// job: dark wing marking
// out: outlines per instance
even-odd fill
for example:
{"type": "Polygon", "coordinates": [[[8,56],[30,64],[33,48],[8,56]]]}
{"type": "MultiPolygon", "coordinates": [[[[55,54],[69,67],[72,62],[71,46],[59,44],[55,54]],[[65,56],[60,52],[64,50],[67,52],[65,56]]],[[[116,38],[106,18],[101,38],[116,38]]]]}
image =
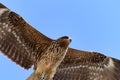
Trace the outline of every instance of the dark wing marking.
{"type": "Polygon", "coordinates": [[[49,45],[52,40],[47,37],[39,32],[31,26],[26,22],[25,21],[22,17],[15,13],[11,11],[1,4],[0,5],[0,51],[6,55],[12,60],[18,64],[26,69],[30,68],[34,63],[38,57],[40,57],[41,52],[49,45]]]}
{"type": "Polygon", "coordinates": [[[61,64],[57,70],[57,71],[54,77],[54,80],[120,80],[120,61],[116,59],[108,57],[107,57],[104,55],[100,53],[94,52],[83,51],[69,48],[65,58],[63,62],[61,64]]]}

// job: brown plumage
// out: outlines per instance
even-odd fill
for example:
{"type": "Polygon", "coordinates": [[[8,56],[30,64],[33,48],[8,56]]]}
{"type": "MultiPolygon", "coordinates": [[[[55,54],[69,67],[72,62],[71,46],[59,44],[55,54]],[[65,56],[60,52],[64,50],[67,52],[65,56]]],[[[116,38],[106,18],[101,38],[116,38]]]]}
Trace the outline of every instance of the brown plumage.
{"type": "Polygon", "coordinates": [[[31,67],[33,64],[34,66],[34,71],[28,79],[29,80],[51,80],[53,77],[53,80],[120,80],[120,60],[109,57],[97,52],[93,52],[78,50],[70,48],[68,48],[70,41],[69,37],[66,36],[59,38],[56,40],[51,39],[39,32],[26,22],[25,21],[24,19],[14,12],[11,11],[4,6],[5,5],[0,4],[0,51],[7,56],[13,61],[22,67],[26,69],[32,68],[31,67]]]}

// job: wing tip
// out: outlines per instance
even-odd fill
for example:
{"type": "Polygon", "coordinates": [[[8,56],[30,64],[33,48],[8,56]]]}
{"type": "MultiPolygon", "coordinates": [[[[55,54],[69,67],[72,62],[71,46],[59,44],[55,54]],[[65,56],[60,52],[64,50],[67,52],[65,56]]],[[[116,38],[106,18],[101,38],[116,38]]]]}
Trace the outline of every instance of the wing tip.
{"type": "Polygon", "coordinates": [[[8,8],[5,6],[1,3],[0,4],[0,8],[8,8]]]}

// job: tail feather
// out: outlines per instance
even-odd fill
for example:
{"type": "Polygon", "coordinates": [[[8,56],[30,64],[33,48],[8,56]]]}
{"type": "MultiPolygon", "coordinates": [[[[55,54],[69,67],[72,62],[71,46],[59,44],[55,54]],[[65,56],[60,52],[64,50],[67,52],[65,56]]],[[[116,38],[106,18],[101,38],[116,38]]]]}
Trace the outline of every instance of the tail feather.
{"type": "MultiPolygon", "coordinates": [[[[41,80],[40,77],[40,75],[39,74],[35,74],[35,72],[34,72],[25,80],[41,80]]],[[[43,78],[42,80],[44,80],[43,78]]]]}
{"type": "Polygon", "coordinates": [[[33,80],[34,76],[34,73],[33,73],[25,80],[33,80]]]}

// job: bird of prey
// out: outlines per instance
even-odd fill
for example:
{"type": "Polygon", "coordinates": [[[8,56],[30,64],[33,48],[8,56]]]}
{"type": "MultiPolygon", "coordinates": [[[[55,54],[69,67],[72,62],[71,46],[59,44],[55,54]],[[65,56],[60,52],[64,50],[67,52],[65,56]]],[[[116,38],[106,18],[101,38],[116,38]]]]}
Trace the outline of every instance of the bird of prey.
{"type": "Polygon", "coordinates": [[[65,36],[59,38],[55,40],[53,39],[51,39],[39,32],[26,22],[23,18],[0,3],[0,51],[17,64],[26,69],[28,69],[34,66],[34,71],[27,80],[120,80],[120,60],[113,58],[97,52],[94,52],[79,50],[71,48],[69,48],[69,43],[70,45],[71,40],[69,37],[65,36]]]}

